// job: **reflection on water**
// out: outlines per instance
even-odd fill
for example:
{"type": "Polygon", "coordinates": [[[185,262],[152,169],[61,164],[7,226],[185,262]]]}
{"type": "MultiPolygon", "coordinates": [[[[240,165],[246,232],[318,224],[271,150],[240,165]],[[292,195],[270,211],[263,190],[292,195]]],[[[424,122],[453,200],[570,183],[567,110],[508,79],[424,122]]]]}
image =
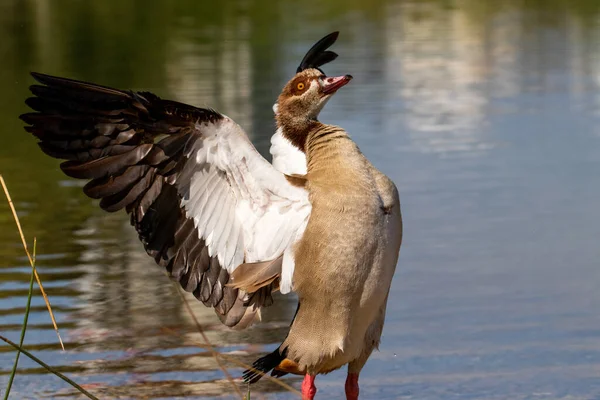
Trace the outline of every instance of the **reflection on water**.
{"type": "Polygon", "coordinates": [[[451,12],[433,3],[402,3],[390,5],[388,12],[390,16],[386,22],[387,65],[386,72],[399,89],[391,101],[402,103],[407,113],[397,117],[406,125],[411,135],[412,144],[418,151],[437,152],[465,151],[471,153],[489,148],[489,144],[482,143],[480,128],[484,122],[487,100],[485,94],[478,85],[482,82],[484,73],[484,45],[481,33],[482,26],[471,24],[469,9],[459,9],[451,12]],[[427,18],[419,17],[426,14],[427,18]]]}
{"type": "MultiPolygon", "coordinates": [[[[245,127],[261,152],[266,153],[273,127],[271,106],[308,46],[330,30],[343,31],[335,49],[341,56],[325,70],[332,74],[352,73],[356,79],[332,100],[321,117],[348,129],[370,159],[397,182],[402,194],[407,236],[391,296],[381,352],[374,354],[361,377],[363,397],[387,399],[508,398],[587,399],[600,397],[600,323],[596,315],[600,304],[597,238],[600,234],[597,205],[600,194],[600,2],[581,0],[479,2],[475,0],[343,2],[242,1],[200,4],[194,1],[140,3],[133,1],[74,2],[69,0],[9,0],[0,3],[0,56],[2,60],[0,107],[0,171],[7,179],[27,236],[38,238],[38,267],[52,301],[68,351],[60,352],[42,300],[35,296],[26,342],[29,349],[104,398],[188,398],[233,397],[232,391],[210,354],[197,345],[203,341],[165,274],[144,253],[124,214],[102,214],[95,203],[81,195],[81,183],[68,180],[59,172],[56,162],[41,154],[16,117],[24,111],[30,69],[127,88],[150,90],[165,97],[221,110],[245,127]]],[[[282,340],[295,308],[294,298],[280,297],[266,314],[263,323],[247,331],[230,331],[221,326],[211,310],[192,300],[193,311],[218,349],[247,364],[282,340]]],[[[17,340],[30,274],[7,205],[0,201],[0,332],[17,340]]],[[[13,390],[14,398],[73,397],[69,388],[24,358],[13,390]]],[[[344,371],[318,378],[320,397],[340,397],[344,371]]],[[[5,386],[14,355],[8,347],[0,347],[0,388],[5,386]]],[[[255,390],[256,397],[289,398],[278,386],[263,381],[255,390]]],[[[242,369],[231,364],[231,372],[237,377],[242,369]]]]}

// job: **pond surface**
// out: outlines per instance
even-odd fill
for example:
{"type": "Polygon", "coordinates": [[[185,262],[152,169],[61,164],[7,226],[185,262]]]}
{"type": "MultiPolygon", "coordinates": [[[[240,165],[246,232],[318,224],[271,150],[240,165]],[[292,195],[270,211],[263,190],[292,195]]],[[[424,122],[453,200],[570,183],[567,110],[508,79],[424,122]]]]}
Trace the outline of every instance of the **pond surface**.
{"type": "MultiPolygon", "coordinates": [[[[226,2],[154,1],[5,0],[0,3],[0,172],[7,181],[28,240],[38,240],[38,268],[53,305],[67,350],[62,353],[41,297],[35,294],[25,347],[102,398],[236,398],[210,353],[197,346],[203,341],[173,285],[145,254],[124,213],[107,214],[81,193],[82,184],[63,177],[56,161],[42,154],[17,117],[24,112],[31,70],[83,79],[117,87],[152,91],[164,97],[215,108],[236,119],[248,132],[260,151],[266,155],[273,130],[272,104],[308,47],[329,31],[342,31],[334,50],[341,56],[324,70],[330,74],[351,74],[356,78],[329,103],[320,119],[346,128],[372,162],[395,181],[401,191],[406,236],[390,297],[380,352],[373,354],[361,377],[362,399],[600,399],[600,4],[597,0],[507,1],[456,0],[442,1],[290,1],[242,0],[226,2]]],[[[225,330],[210,310],[188,297],[197,318],[218,350],[246,364],[282,341],[295,308],[295,298],[278,298],[261,324],[243,332],[225,330]]],[[[0,334],[18,342],[30,271],[6,203],[0,200],[0,334]]],[[[22,356],[11,399],[76,398],[71,388],[22,356]]],[[[318,398],[342,398],[345,370],[317,378],[318,398]]],[[[253,389],[253,398],[284,399],[293,397],[275,384],[262,382],[253,389]]],[[[15,354],[5,345],[0,348],[0,391],[4,390],[15,354]]],[[[229,372],[238,378],[243,368],[227,363],[229,372]]],[[[298,389],[299,377],[283,379],[298,389]]]]}

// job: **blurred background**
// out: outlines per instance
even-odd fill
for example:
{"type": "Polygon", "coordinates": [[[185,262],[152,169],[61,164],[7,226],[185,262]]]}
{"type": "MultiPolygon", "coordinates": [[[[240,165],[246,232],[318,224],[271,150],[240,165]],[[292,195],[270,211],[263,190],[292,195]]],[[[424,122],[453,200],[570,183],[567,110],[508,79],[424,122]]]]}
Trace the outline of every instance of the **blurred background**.
{"type": "MultiPolygon", "coordinates": [[[[334,29],[342,32],[333,49],[341,56],[323,69],[329,74],[351,74],[356,78],[327,105],[320,120],[344,126],[375,165],[394,180],[400,189],[405,225],[405,238],[388,306],[388,314],[380,351],[372,356],[361,377],[362,399],[600,399],[600,211],[600,2],[596,0],[395,0],[265,1],[2,0],[0,6],[0,171],[7,181],[27,237],[38,239],[38,270],[50,296],[67,351],[61,352],[41,296],[35,296],[25,347],[103,398],[235,398],[211,355],[195,345],[202,341],[166,275],[146,256],[124,213],[107,214],[81,193],[82,183],[64,178],[56,161],[42,154],[17,117],[26,110],[30,70],[60,75],[118,87],[152,91],[163,97],[217,109],[238,121],[266,157],[274,128],[272,106],[283,84],[292,76],[305,51],[317,40],[334,29]]],[[[30,270],[6,202],[0,201],[0,332],[17,342],[26,300],[30,270]]],[[[293,297],[279,298],[266,314],[265,322],[245,332],[229,331],[220,326],[212,311],[195,302],[194,311],[219,350],[247,363],[282,341],[296,306],[293,297]]],[[[20,399],[76,397],[72,389],[22,356],[11,398],[20,399]]],[[[345,370],[317,378],[318,398],[341,398],[345,370]]],[[[0,345],[0,393],[5,388],[14,357],[12,349],[0,345]]],[[[290,399],[278,386],[263,381],[254,390],[253,398],[290,399]]],[[[238,377],[242,370],[230,364],[229,372],[238,377]]],[[[298,388],[299,377],[285,380],[298,388]]]]}

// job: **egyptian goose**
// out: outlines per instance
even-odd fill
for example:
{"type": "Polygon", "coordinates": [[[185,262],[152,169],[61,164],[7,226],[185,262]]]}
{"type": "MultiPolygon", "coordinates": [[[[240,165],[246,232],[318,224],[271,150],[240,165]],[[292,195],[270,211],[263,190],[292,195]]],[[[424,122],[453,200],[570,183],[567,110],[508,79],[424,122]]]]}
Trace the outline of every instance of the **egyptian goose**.
{"type": "Polygon", "coordinates": [[[297,292],[298,308],[285,340],[275,351],[257,360],[244,375],[245,382],[253,383],[270,370],[275,377],[291,372],[305,375],[301,390],[306,400],[315,398],[314,375],[329,372],[348,364],[348,375],[345,388],[347,399],[358,399],[358,375],[380,338],[385,316],[386,303],[401,244],[402,226],[398,193],[394,183],[372,165],[342,128],[318,122],[318,113],[337,90],[351,81],[351,76],[328,77],[318,68],[338,57],[336,53],[326,50],[337,40],[337,31],[318,41],[307,53],[293,78],[285,85],[274,109],[278,129],[272,140],[273,165],[260,156],[241,127],[220,112],[162,99],[148,92],[124,91],[84,82],[35,73],[31,74],[42,85],[31,85],[33,96],[25,101],[35,112],[22,115],[27,130],[40,140],[38,144],[47,155],[66,160],[60,167],[67,176],[89,180],[82,190],[91,198],[100,199],[100,206],[109,213],[125,208],[148,254],[188,291],[207,306],[213,307],[221,321],[229,327],[247,327],[261,308],[272,304],[272,291],[297,292]]]}

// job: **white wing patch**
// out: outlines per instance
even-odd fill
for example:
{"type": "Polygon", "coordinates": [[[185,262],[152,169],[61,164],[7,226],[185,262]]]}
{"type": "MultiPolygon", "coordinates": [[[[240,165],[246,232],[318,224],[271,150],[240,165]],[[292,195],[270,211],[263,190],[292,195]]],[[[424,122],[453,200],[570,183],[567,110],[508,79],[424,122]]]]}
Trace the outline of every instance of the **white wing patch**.
{"type": "MultiPolygon", "coordinates": [[[[181,188],[182,204],[186,211],[186,216],[193,219],[200,236],[206,243],[210,255],[216,255],[220,264],[230,272],[243,262],[247,263],[271,260],[284,255],[282,275],[280,284],[282,293],[288,293],[292,288],[292,279],[294,270],[293,245],[302,236],[312,209],[306,191],[289,183],[282,172],[266,161],[255,149],[241,128],[228,118],[214,124],[204,124],[198,127],[203,139],[196,142],[195,161],[184,167],[182,175],[189,178],[187,187],[181,188]]],[[[298,151],[302,155],[306,170],[304,154],[298,151]]]]}

